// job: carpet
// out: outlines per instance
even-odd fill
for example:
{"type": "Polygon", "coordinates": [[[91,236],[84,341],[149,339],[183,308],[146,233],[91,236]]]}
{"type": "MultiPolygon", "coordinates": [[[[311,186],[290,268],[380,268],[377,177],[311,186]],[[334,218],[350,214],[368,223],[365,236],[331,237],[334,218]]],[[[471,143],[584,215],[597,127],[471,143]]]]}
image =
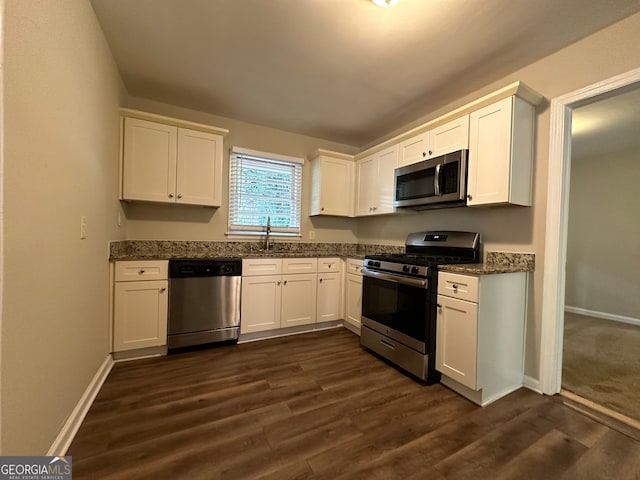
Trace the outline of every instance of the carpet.
{"type": "Polygon", "coordinates": [[[562,387],[586,399],[640,421],[640,327],[632,325],[565,312],[562,379],[562,387]]]}

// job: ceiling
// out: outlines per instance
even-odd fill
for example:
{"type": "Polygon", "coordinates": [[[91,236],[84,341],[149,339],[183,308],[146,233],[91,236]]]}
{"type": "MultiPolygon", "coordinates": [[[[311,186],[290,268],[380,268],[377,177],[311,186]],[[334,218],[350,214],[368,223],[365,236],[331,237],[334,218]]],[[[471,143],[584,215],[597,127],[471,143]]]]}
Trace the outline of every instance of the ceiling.
{"type": "Polygon", "coordinates": [[[640,10],[640,0],[402,0],[391,8],[379,8],[368,0],[90,0],[117,62],[129,94],[248,122],[361,147],[378,138],[559,49],[640,10]]]}

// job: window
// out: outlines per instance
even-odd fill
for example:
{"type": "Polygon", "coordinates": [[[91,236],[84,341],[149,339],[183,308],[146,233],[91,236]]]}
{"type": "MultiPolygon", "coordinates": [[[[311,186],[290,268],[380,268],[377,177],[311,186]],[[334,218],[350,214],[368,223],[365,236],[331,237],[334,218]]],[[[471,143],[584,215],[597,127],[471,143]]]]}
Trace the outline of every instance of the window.
{"type": "Polygon", "coordinates": [[[269,218],[272,233],[300,235],[301,184],[303,159],[254,151],[233,146],[231,153],[230,164],[229,212],[229,234],[252,234],[264,232],[269,218]]]}

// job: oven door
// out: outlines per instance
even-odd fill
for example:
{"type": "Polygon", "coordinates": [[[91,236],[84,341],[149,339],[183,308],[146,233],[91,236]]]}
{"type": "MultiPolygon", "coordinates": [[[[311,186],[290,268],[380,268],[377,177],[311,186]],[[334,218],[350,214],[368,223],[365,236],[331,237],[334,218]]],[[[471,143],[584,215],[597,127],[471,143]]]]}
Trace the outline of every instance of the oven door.
{"type": "Polygon", "coordinates": [[[428,339],[430,311],[429,280],[388,273],[375,271],[366,268],[362,270],[363,276],[362,311],[362,324],[417,351],[422,354],[426,354],[428,339]]]}

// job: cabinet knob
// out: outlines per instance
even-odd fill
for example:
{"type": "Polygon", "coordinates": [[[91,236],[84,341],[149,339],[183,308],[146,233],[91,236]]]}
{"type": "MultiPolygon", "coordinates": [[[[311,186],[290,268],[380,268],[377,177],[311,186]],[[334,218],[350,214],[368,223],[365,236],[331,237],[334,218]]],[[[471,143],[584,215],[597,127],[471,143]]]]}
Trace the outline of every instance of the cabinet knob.
{"type": "Polygon", "coordinates": [[[432,155],[434,153],[432,152],[434,151],[430,150],[428,151],[429,155],[432,155]]]}
{"type": "Polygon", "coordinates": [[[140,269],[138,273],[140,274],[144,274],[145,273],[145,269],[140,269]]]}
{"type": "Polygon", "coordinates": [[[440,309],[442,308],[442,305],[441,304],[437,304],[437,308],[440,309]]]}
{"type": "Polygon", "coordinates": [[[319,280],[319,283],[322,283],[323,281],[323,280],[321,277],[319,280]]]}
{"type": "Polygon", "coordinates": [[[280,286],[282,282],[280,280],[279,282],[278,280],[277,285],[280,286]]]}
{"type": "Polygon", "coordinates": [[[469,194],[467,195],[467,199],[471,201],[472,200],[472,196],[473,195],[469,194]]]}
{"type": "Polygon", "coordinates": [[[427,156],[427,152],[422,152],[422,156],[425,157],[427,156]]]}
{"type": "Polygon", "coordinates": [[[164,288],[161,288],[159,289],[160,293],[164,293],[166,290],[166,288],[162,287],[164,288]]]}
{"type": "Polygon", "coordinates": [[[287,283],[286,279],[284,282],[284,285],[288,284],[287,283]]]}
{"type": "Polygon", "coordinates": [[[323,207],[322,206],[321,211],[324,211],[326,209],[323,207]]]}
{"type": "Polygon", "coordinates": [[[456,284],[452,284],[453,291],[454,290],[458,290],[458,285],[456,284]]]}
{"type": "Polygon", "coordinates": [[[183,198],[182,197],[182,194],[178,194],[177,197],[179,199],[183,198]]]}
{"type": "Polygon", "coordinates": [[[173,193],[169,193],[168,196],[169,198],[173,198],[174,197],[173,193]]]}

